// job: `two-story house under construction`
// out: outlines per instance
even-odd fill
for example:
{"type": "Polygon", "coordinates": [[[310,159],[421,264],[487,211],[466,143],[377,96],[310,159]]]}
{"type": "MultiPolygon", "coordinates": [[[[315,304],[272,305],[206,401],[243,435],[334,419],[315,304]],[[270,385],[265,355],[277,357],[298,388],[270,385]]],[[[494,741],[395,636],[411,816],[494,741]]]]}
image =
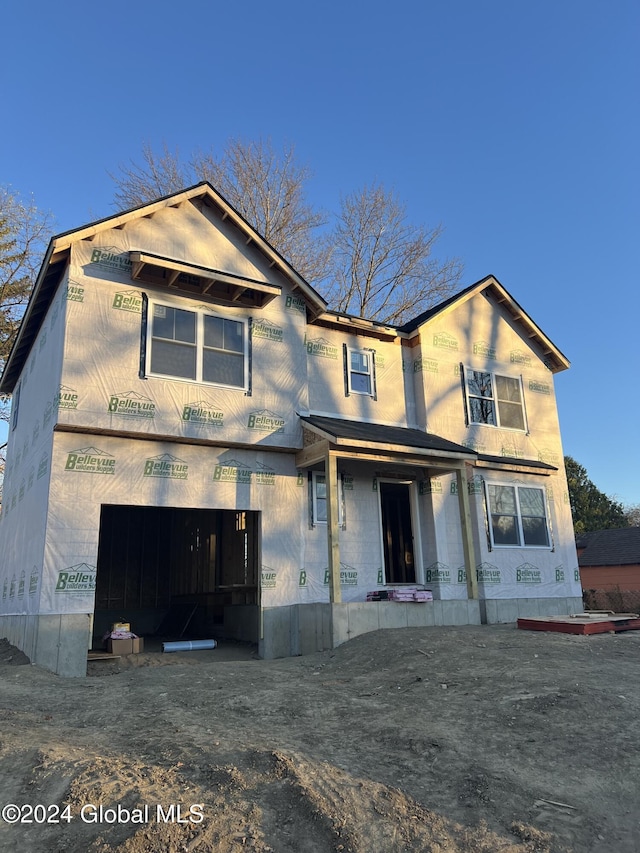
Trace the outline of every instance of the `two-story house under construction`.
{"type": "Polygon", "coordinates": [[[52,238],[0,385],[13,399],[0,528],[0,631],[39,664],[64,675],[85,674],[87,647],[115,621],[128,620],[136,633],[234,638],[255,642],[265,658],[333,647],[365,631],[386,627],[516,621],[517,616],[567,613],[581,608],[581,594],[552,375],[569,367],[565,357],[493,275],[487,277],[400,327],[328,311],[324,299],[206,182],[161,200],[52,238]],[[366,601],[368,592],[416,588],[432,590],[434,602],[366,601]]]}

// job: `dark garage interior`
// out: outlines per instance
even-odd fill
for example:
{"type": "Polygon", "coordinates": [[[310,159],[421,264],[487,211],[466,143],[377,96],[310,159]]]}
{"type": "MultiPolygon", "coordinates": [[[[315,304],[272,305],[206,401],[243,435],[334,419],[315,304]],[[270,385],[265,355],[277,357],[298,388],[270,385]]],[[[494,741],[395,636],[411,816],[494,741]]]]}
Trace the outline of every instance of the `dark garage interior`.
{"type": "Polygon", "coordinates": [[[136,635],[160,640],[193,639],[226,639],[258,643],[259,614],[260,511],[247,511],[115,505],[102,505],[101,510],[93,633],[94,648],[100,647],[103,637],[114,622],[128,622],[136,635]]]}

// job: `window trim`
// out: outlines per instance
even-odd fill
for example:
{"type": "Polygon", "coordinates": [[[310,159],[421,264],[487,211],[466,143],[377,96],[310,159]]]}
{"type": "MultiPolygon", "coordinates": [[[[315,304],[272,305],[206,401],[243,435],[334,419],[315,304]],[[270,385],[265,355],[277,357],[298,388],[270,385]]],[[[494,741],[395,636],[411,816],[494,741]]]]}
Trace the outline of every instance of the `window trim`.
{"type": "Polygon", "coordinates": [[[144,352],[143,362],[145,377],[159,378],[223,388],[236,391],[241,391],[248,395],[251,393],[251,347],[250,338],[251,326],[249,318],[232,316],[214,309],[208,310],[204,305],[197,308],[188,307],[166,300],[149,297],[144,306],[142,329],[144,352]],[[153,332],[153,323],[154,311],[157,306],[183,311],[196,315],[195,347],[196,351],[196,367],[194,378],[156,372],[151,370],[154,337],[153,332]],[[243,328],[243,385],[234,385],[208,381],[203,378],[204,353],[212,348],[204,346],[204,317],[212,317],[239,323],[243,328]]]}
{"type": "Polygon", "coordinates": [[[465,410],[465,417],[468,425],[486,426],[509,431],[528,434],[529,430],[522,375],[511,375],[484,368],[479,368],[462,365],[462,380],[465,410]],[[500,401],[497,396],[497,377],[518,381],[520,392],[520,406],[522,414],[523,428],[502,425],[500,415],[500,402],[512,402],[507,400],[500,401]],[[469,373],[482,373],[490,375],[492,386],[492,397],[482,398],[470,393],[469,386],[469,373]],[[473,420],[473,410],[471,404],[471,399],[485,399],[493,403],[496,420],[496,424],[473,420]]]}
{"type": "MultiPolygon", "coordinates": [[[[310,481],[311,485],[311,518],[312,526],[321,525],[327,525],[327,519],[318,519],[317,514],[317,483],[318,477],[324,478],[326,484],[326,474],[324,470],[310,471],[311,477],[310,481]]],[[[338,505],[338,526],[344,529],[346,526],[345,520],[346,516],[344,502],[344,486],[342,473],[338,477],[339,496],[338,505]]]]}
{"type": "Polygon", "coordinates": [[[353,394],[364,397],[369,397],[377,401],[376,373],[375,360],[375,350],[371,348],[361,347],[351,347],[346,344],[344,346],[344,356],[345,362],[344,366],[345,376],[345,396],[349,396],[353,394]],[[359,371],[353,371],[351,365],[351,358],[352,354],[365,354],[369,360],[369,370],[366,374],[359,371]],[[352,373],[369,376],[370,382],[370,391],[363,391],[353,388],[352,379],[352,373]]]}
{"type": "MultiPolygon", "coordinates": [[[[501,481],[484,481],[486,507],[486,514],[489,538],[491,549],[503,549],[508,548],[544,550],[553,551],[554,547],[546,486],[537,484],[513,483],[501,481]],[[492,513],[492,504],[489,489],[492,486],[514,489],[518,543],[496,543],[494,537],[494,528],[492,517],[496,513],[492,513]],[[526,544],[522,521],[523,517],[519,493],[521,489],[529,489],[538,491],[542,493],[542,503],[547,541],[547,545],[537,544],[526,544]]],[[[523,516],[534,518],[539,518],[542,516],[523,516]]]]}

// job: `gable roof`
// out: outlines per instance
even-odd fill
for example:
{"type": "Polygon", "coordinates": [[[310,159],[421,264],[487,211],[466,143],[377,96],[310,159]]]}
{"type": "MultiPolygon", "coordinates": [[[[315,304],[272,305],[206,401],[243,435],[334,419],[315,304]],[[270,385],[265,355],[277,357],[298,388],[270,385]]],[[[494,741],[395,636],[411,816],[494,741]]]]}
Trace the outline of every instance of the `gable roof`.
{"type": "Polygon", "coordinates": [[[399,331],[405,333],[413,332],[433,318],[461,305],[478,294],[483,294],[498,304],[509,316],[514,324],[519,327],[525,338],[533,341],[541,349],[545,361],[552,372],[557,373],[570,367],[570,362],[494,276],[489,275],[429,309],[410,321],[399,327],[399,331]]]}
{"type": "Polygon", "coordinates": [[[579,566],[613,566],[635,564],[640,565],[640,527],[631,527],[618,529],[609,529],[593,532],[577,538],[578,547],[586,545],[585,549],[578,559],[579,566]]]}
{"type": "MultiPolygon", "coordinates": [[[[253,243],[269,262],[270,266],[276,268],[302,296],[312,318],[326,311],[327,303],[320,295],[242,216],[229,202],[208,183],[204,181],[184,190],[120,213],[99,220],[55,236],[51,239],[22,321],[19,331],[8,358],[0,382],[0,393],[10,394],[14,388],[29,352],[69,263],[70,247],[77,242],[92,238],[101,233],[116,228],[122,228],[132,221],[149,216],[165,208],[176,207],[188,202],[210,206],[219,212],[223,221],[228,219],[241,231],[247,244],[253,243]]],[[[259,287],[259,283],[251,282],[252,287],[259,287]]]]}

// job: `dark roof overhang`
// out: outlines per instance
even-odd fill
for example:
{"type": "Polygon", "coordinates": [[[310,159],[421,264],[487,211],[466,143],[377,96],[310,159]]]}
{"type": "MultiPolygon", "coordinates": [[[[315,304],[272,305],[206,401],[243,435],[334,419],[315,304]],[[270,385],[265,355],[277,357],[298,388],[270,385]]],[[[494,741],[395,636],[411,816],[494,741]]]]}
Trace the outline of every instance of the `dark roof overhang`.
{"type": "Polygon", "coordinates": [[[404,465],[417,466],[434,473],[441,473],[461,468],[465,462],[473,462],[477,458],[474,451],[436,435],[417,429],[347,420],[314,415],[306,415],[300,417],[303,428],[317,438],[317,442],[309,444],[297,454],[296,461],[299,467],[309,467],[324,458],[329,451],[341,457],[375,461],[397,462],[404,465]]]}
{"type": "Polygon", "coordinates": [[[262,308],[282,293],[280,286],[222,271],[191,264],[175,259],[139,251],[130,251],[129,256],[132,263],[132,280],[150,284],[172,291],[213,301],[217,304],[262,308]]]}

